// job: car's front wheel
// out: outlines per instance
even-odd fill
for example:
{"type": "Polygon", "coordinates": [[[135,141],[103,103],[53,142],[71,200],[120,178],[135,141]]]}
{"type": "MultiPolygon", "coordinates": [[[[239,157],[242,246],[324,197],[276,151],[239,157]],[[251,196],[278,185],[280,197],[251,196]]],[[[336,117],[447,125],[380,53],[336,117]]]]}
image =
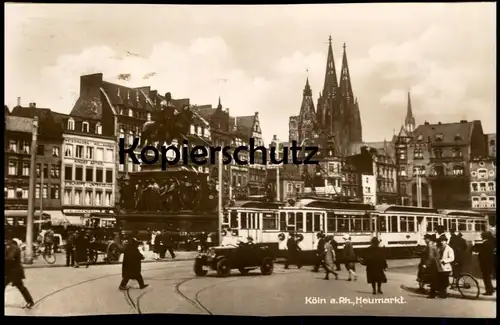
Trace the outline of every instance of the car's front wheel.
{"type": "Polygon", "coordinates": [[[229,263],[230,262],[226,259],[221,259],[217,264],[217,275],[220,277],[226,277],[230,275],[230,271],[231,271],[229,263]]]}
{"type": "Polygon", "coordinates": [[[267,257],[263,259],[260,269],[261,269],[261,273],[264,275],[270,275],[272,274],[274,269],[274,265],[273,260],[269,257],[267,257]]]}
{"type": "Polygon", "coordinates": [[[194,265],[194,271],[196,276],[206,276],[206,275],[208,271],[203,269],[203,261],[199,259],[196,259],[194,265]]]}

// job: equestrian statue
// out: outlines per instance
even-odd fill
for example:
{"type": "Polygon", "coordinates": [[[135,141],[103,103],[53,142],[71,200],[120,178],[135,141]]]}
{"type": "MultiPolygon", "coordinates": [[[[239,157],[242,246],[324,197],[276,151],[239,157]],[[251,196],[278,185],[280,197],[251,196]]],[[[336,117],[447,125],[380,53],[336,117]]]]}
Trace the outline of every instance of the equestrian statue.
{"type": "Polygon", "coordinates": [[[159,150],[164,143],[171,144],[174,139],[177,139],[180,143],[181,139],[186,139],[186,135],[189,134],[191,124],[192,124],[194,115],[188,104],[179,110],[172,102],[172,97],[170,92],[165,94],[165,99],[161,103],[161,109],[153,113],[150,121],[145,122],[142,129],[142,134],[140,146],[153,145],[156,143],[159,150]]]}

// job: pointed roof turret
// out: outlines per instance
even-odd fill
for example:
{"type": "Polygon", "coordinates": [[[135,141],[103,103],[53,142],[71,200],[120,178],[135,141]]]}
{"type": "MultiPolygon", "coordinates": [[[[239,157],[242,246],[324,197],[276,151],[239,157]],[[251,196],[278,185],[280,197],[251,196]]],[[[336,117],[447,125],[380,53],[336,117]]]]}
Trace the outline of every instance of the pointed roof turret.
{"type": "Polygon", "coordinates": [[[411,97],[410,92],[408,92],[407,107],[407,112],[405,120],[405,128],[406,128],[408,132],[413,132],[415,128],[415,119],[412,112],[411,97]]]}
{"type": "Polygon", "coordinates": [[[341,96],[349,101],[353,101],[353,93],[352,86],[350,78],[350,74],[349,70],[347,57],[346,50],[346,45],[344,42],[343,49],[343,54],[341,72],[339,89],[340,93],[340,97],[341,96]]]}
{"type": "Polygon", "coordinates": [[[324,88],[323,89],[322,95],[327,97],[336,98],[336,92],[338,85],[337,75],[336,73],[335,62],[332,47],[332,38],[330,34],[329,41],[327,58],[327,62],[325,74],[324,88]]]}
{"type": "Polygon", "coordinates": [[[221,97],[219,96],[217,109],[222,110],[221,97]]]}
{"type": "Polygon", "coordinates": [[[307,76],[306,83],[305,87],[303,91],[303,96],[307,96],[311,97],[312,95],[312,91],[310,86],[309,83],[308,77],[307,76]]]}

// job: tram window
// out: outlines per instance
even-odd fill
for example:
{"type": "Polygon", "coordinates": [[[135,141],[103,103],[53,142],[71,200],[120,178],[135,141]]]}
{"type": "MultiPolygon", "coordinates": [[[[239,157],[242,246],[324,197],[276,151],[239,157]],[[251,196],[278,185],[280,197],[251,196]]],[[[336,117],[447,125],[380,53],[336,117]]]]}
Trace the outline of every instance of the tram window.
{"type": "Polygon", "coordinates": [[[387,225],[387,223],[386,216],[379,216],[379,232],[388,232],[387,225]]]}
{"type": "Polygon", "coordinates": [[[444,230],[444,231],[448,231],[449,229],[449,219],[442,218],[444,219],[442,219],[444,230]]]}
{"type": "Polygon", "coordinates": [[[336,227],[336,223],[335,214],[333,213],[328,213],[327,216],[327,232],[334,232],[337,230],[336,227]]]}
{"type": "Polygon", "coordinates": [[[398,232],[398,217],[396,216],[391,216],[389,217],[391,220],[391,228],[390,232],[398,232]]]}
{"type": "MultiPolygon", "coordinates": [[[[401,216],[400,219],[400,232],[405,232],[409,231],[407,229],[407,217],[401,216]]],[[[396,218],[395,216],[392,218],[396,218]]]]}
{"type": "Polygon", "coordinates": [[[278,225],[276,221],[276,216],[277,215],[265,213],[263,217],[263,229],[266,230],[278,230],[278,225]]]}
{"type": "Polygon", "coordinates": [[[349,222],[348,216],[344,215],[338,215],[337,222],[337,227],[338,227],[337,231],[340,232],[349,232],[349,225],[348,220],[349,222]]]}
{"type": "Polygon", "coordinates": [[[437,230],[439,225],[439,219],[437,218],[433,218],[432,225],[433,223],[433,231],[437,230]]]}
{"type": "Polygon", "coordinates": [[[226,211],[223,215],[223,224],[228,224],[229,222],[229,217],[227,212],[226,211]]]}
{"type": "Polygon", "coordinates": [[[350,217],[351,223],[350,231],[353,232],[361,232],[362,230],[362,224],[361,217],[357,216],[352,216],[350,217]]]}
{"type": "Polygon", "coordinates": [[[261,215],[260,213],[256,213],[255,215],[255,219],[254,228],[256,229],[260,229],[260,215],[261,215]]]}
{"type": "Polygon", "coordinates": [[[415,217],[408,217],[408,222],[407,220],[408,226],[408,227],[407,231],[410,232],[415,232],[416,227],[415,226],[415,217]]]}
{"type": "Polygon", "coordinates": [[[467,231],[473,231],[474,227],[474,221],[467,221],[467,231]]]}
{"type": "Polygon", "coordinates": [[[288,215],[288,225],[293,225],[291,226],[295,225],[295,213],[291,212],[289,212],[288,215]]]}
{"type": "Polygon", "coordinates": [[[475,231],[481,231],[483,230],[482,223],[481,221],[475,221],[474,226],[475,231]]]}
{"type": "Polygon", "coordinates": [[[247,228],[250,229],[254,229],[254,223],[255,213],[248,213],[248,215],[247,220],[248,218],[247,224],[247,228]]]}
{"type": "Polygon", "coordinates": [[[231,211],[230,226],[230,228],[237,228],[238,226],[238,216],[236,211],[231,211]]]}
{"type": "Polygon", "coordinates": [[[466,225],[466,221],[464,220],[459,220],[458,223],[458,231],[466,231],[467,229],[466,225]]]}
{"type": "Polygon", "coordinates": [[[279,216],[279,225],[280,223],[279,230],[282,231],[286,231],[287,229],[286,218],[286,214],[285,212],[281,212],[279,216]]]}
{"type": "Polygon", "coordinates": [[[321,230],[321,214],[319,213],[315,213],[314,216],[314,231],[316,232],[321,230]]]}
{"type": "Polygon", "coordinates": [[[426,231],[428,232],[432,232],[432,219],[431,217],[427,217],[427,227],[426,231]]]}
{"type": "Polygon", "coordinates": [[[247,221],[248,223],[247,213],[242,212],[240,215],[240,219],[241,223],[240,229],[248,229],[247,221]]]}
{"type": "Polygon", "coordinates": [[[457,220],[455,219],[450,219],[450,231],[455,230],[456,232],[457,228],[457,220]]]}
{"type": "Polygon", "coordinates": [[[367,232],[371,230],[370,227],[370,217],[369,215],[366,215],[362,216],[362,231],[367,232]]]}
{"type": "Polygon", "coordinates": [[[303,213],[299,212],[296,215],[296,231],[300,231],[298,232],[304,231],[304,224],[303,217],[303,213]]]}
{"type": "Polygon", "coordinates": [[[305,232],[312,232],[313,230],[313,225],[312,227],[313,221],[313,214],[311,213],[306,213],[306,223],[305,232]]]}

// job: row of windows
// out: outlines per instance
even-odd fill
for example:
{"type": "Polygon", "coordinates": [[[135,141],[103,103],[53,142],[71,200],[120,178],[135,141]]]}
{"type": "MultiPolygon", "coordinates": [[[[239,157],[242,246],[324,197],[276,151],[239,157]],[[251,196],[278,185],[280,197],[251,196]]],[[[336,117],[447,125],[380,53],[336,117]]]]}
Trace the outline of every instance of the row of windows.
{"type": "Polygon", "coordinates": [[[494,176],[495,174],[496,173],[492,170],[488,171],[487,169],[479,169],[476,171],[471,171],[471,176],[473,177],[477,177],[481,179],[485,179],[489,176],[494,176]]]}
{"type": "Polygon", "coordinates": [[[479,197],[476,196],[472,197],[472,208],[496,208],[496,197],[492,196],[486,197],[487,196],[483,196],[479,197]]]}
{"type": "MultiPolygon", "coordinates": [[[[10,160],[8,163],[8,169],[7,174],[10,176],[30,176],[30,162],[21,162],[14,160],[10,160]]],[[[60,165],[50,164],[50,177],[56,178],[60,176],[60,165]]],[[[43,168],[43,178],[49,178],[49,165],[44,163],[43,168]]],[[[36,164],[36,173],[37,177],[41,177],[41,164],[36,164]]]]}
{"type": "MultiPolygon", "coordinates": [[[[17,153],[31,154],[31,146],[30,142],[27,141],[9,140],[8,149],[9,151],[17,153]]],[[[58,146],[53,146],[52,149],[52,156],[55,157],[59,157],[60,155],[60,147],[58,146]]],[[[39,155],[45,155],[45,145],[37,145],[37,150],[36,154],[39,155]]]]}
{"type": "Polygon", "coordinates": [[[114,149],[107,149],[104,152],[104,148],[97,148],[89,146],[77,145],[75,146],[70,144],[66,144],[64,148],[64,153],[65,157],[69,158],[73,158],[86,159],[98,161],[113,162],[114,158],[114,149]]]}
{"type": "MultiPolygon", "coordinates": [[[[142,112],[135,112],[131,109],[121,108],[119,114],[121,115],[125,115],[131,117],[135,117],[140,119],[144,119],[144,116],[146,120],[149,121],[151,120],[151,115],[149,112],[145,114],[142,112]]],[[[137,100],[138,102],[138,99],[137,100]]]]}
{"type": "Polygon", "coordinates": [[[495,191],[495,182],[487,182],[489,183],[483,182],[479,182],[481,183],[476,182],[472,182],[471,185],[471,190],[472,192],[476,192],[481,191],[479,192],[491,191],[495,191]]]}
{"type": "MultiPolygon", "coordinates": [[[[424,153],[423,149],[415,149],[414,152],[413,158],[417,160],[424,159],[424,153]]],[[[452,148],[452,157],[456,158],[460,158],[463,157],[463,153],[462,149],[458,148],[454,148],[453,150],[452,148]]],[[[442,149],[435,149],[433,150],[434,158],[443,158],[445,157],[444,152],[442,149]]],[[[405,160],[406,158],[406,153],[402,150],[399,154],[399,159],[401,160],[405,160]]]]}
{"type": "Polygon", "coordinates": [[[97,206],[112,206],[113,204],[112,198],[113,196],[111,191],[107,191],[103,192],[97,189],[94,193],[92,190],[88,190],[76,189],[73,191],[70,189],[65,189],[63,195],[63,205],[74,205],[97,206]]]}
{"type": "MultiPolygon", "coordinates": [[[[417,218],[414,216],[388,216],[382,215],[377,218],[372,218],[368,215],[363,216],[341,215],[336,215],[332,213],[327,213],[326,223],[326,232],[370,232],[376,229],[381,232],[414,232],[418,231],[417,224],[417,218]]],[[[322,213],[280,212],[279,215],[276,213],[264,213],[262,226],[263,230],[271,230],[288,231],[292,230],[300,232],[316,232],[321,230],[325,230],[322,213]]],[[[483,231],[486,226],[486,221],[480,220],[459,220],[455,218],[447,218],[427,217],[427,224],[426,231],[431,232],[436,231],[439,224],[439,219],[442,219],[442,225],[445,231],[450,231],[453,229],[460,231],[483,231]]],[[[241,225],[238,225],[238,213],[232,210],[229,220],[225,220],[231,228],[250,229],[259,229],[259,213],[252,213],[240,212],[241,225]]]]}
{"type": "MultiPolygon", "coordinates": [[[[89,133],[90,131],[90,126],[88,122],[84,121],[81,126],[81,132],[89,133]]],[[[75,130],[75,122],[71,117],[67,122],[67,129],[73,131],[75,130]]],[[[102,133],[102,125],[99,123],[96,124],[95,133],[101,135],[102,133]]]]}
{"type": "MultiPolygon", "coordinates": [[[[40,193],[43,199],[59,199],[60,191],[60,187],[58,184],[54,184],[49,187],[46,183],[41,187],[40,184],[36,184],[35,195],[35,199],[40,199],[40,193]]],[[[4,187],[4,197],[10,199],[28,199],[29,192],[28,188],[24,188],[4,187]]]]}
{"type": "Polygon", "coordinates": [[[97,167],[89,167],[75,166],[71,166],[65,165],[65,172],[64,179],[68,181],[82,181],[104,183],[113,183],[113,170],[106,169],[97,167]],[[95,168],[95,173],[93,172],[95,168]],[[72,174],[74,170],[74,175],[72,174]]]}

